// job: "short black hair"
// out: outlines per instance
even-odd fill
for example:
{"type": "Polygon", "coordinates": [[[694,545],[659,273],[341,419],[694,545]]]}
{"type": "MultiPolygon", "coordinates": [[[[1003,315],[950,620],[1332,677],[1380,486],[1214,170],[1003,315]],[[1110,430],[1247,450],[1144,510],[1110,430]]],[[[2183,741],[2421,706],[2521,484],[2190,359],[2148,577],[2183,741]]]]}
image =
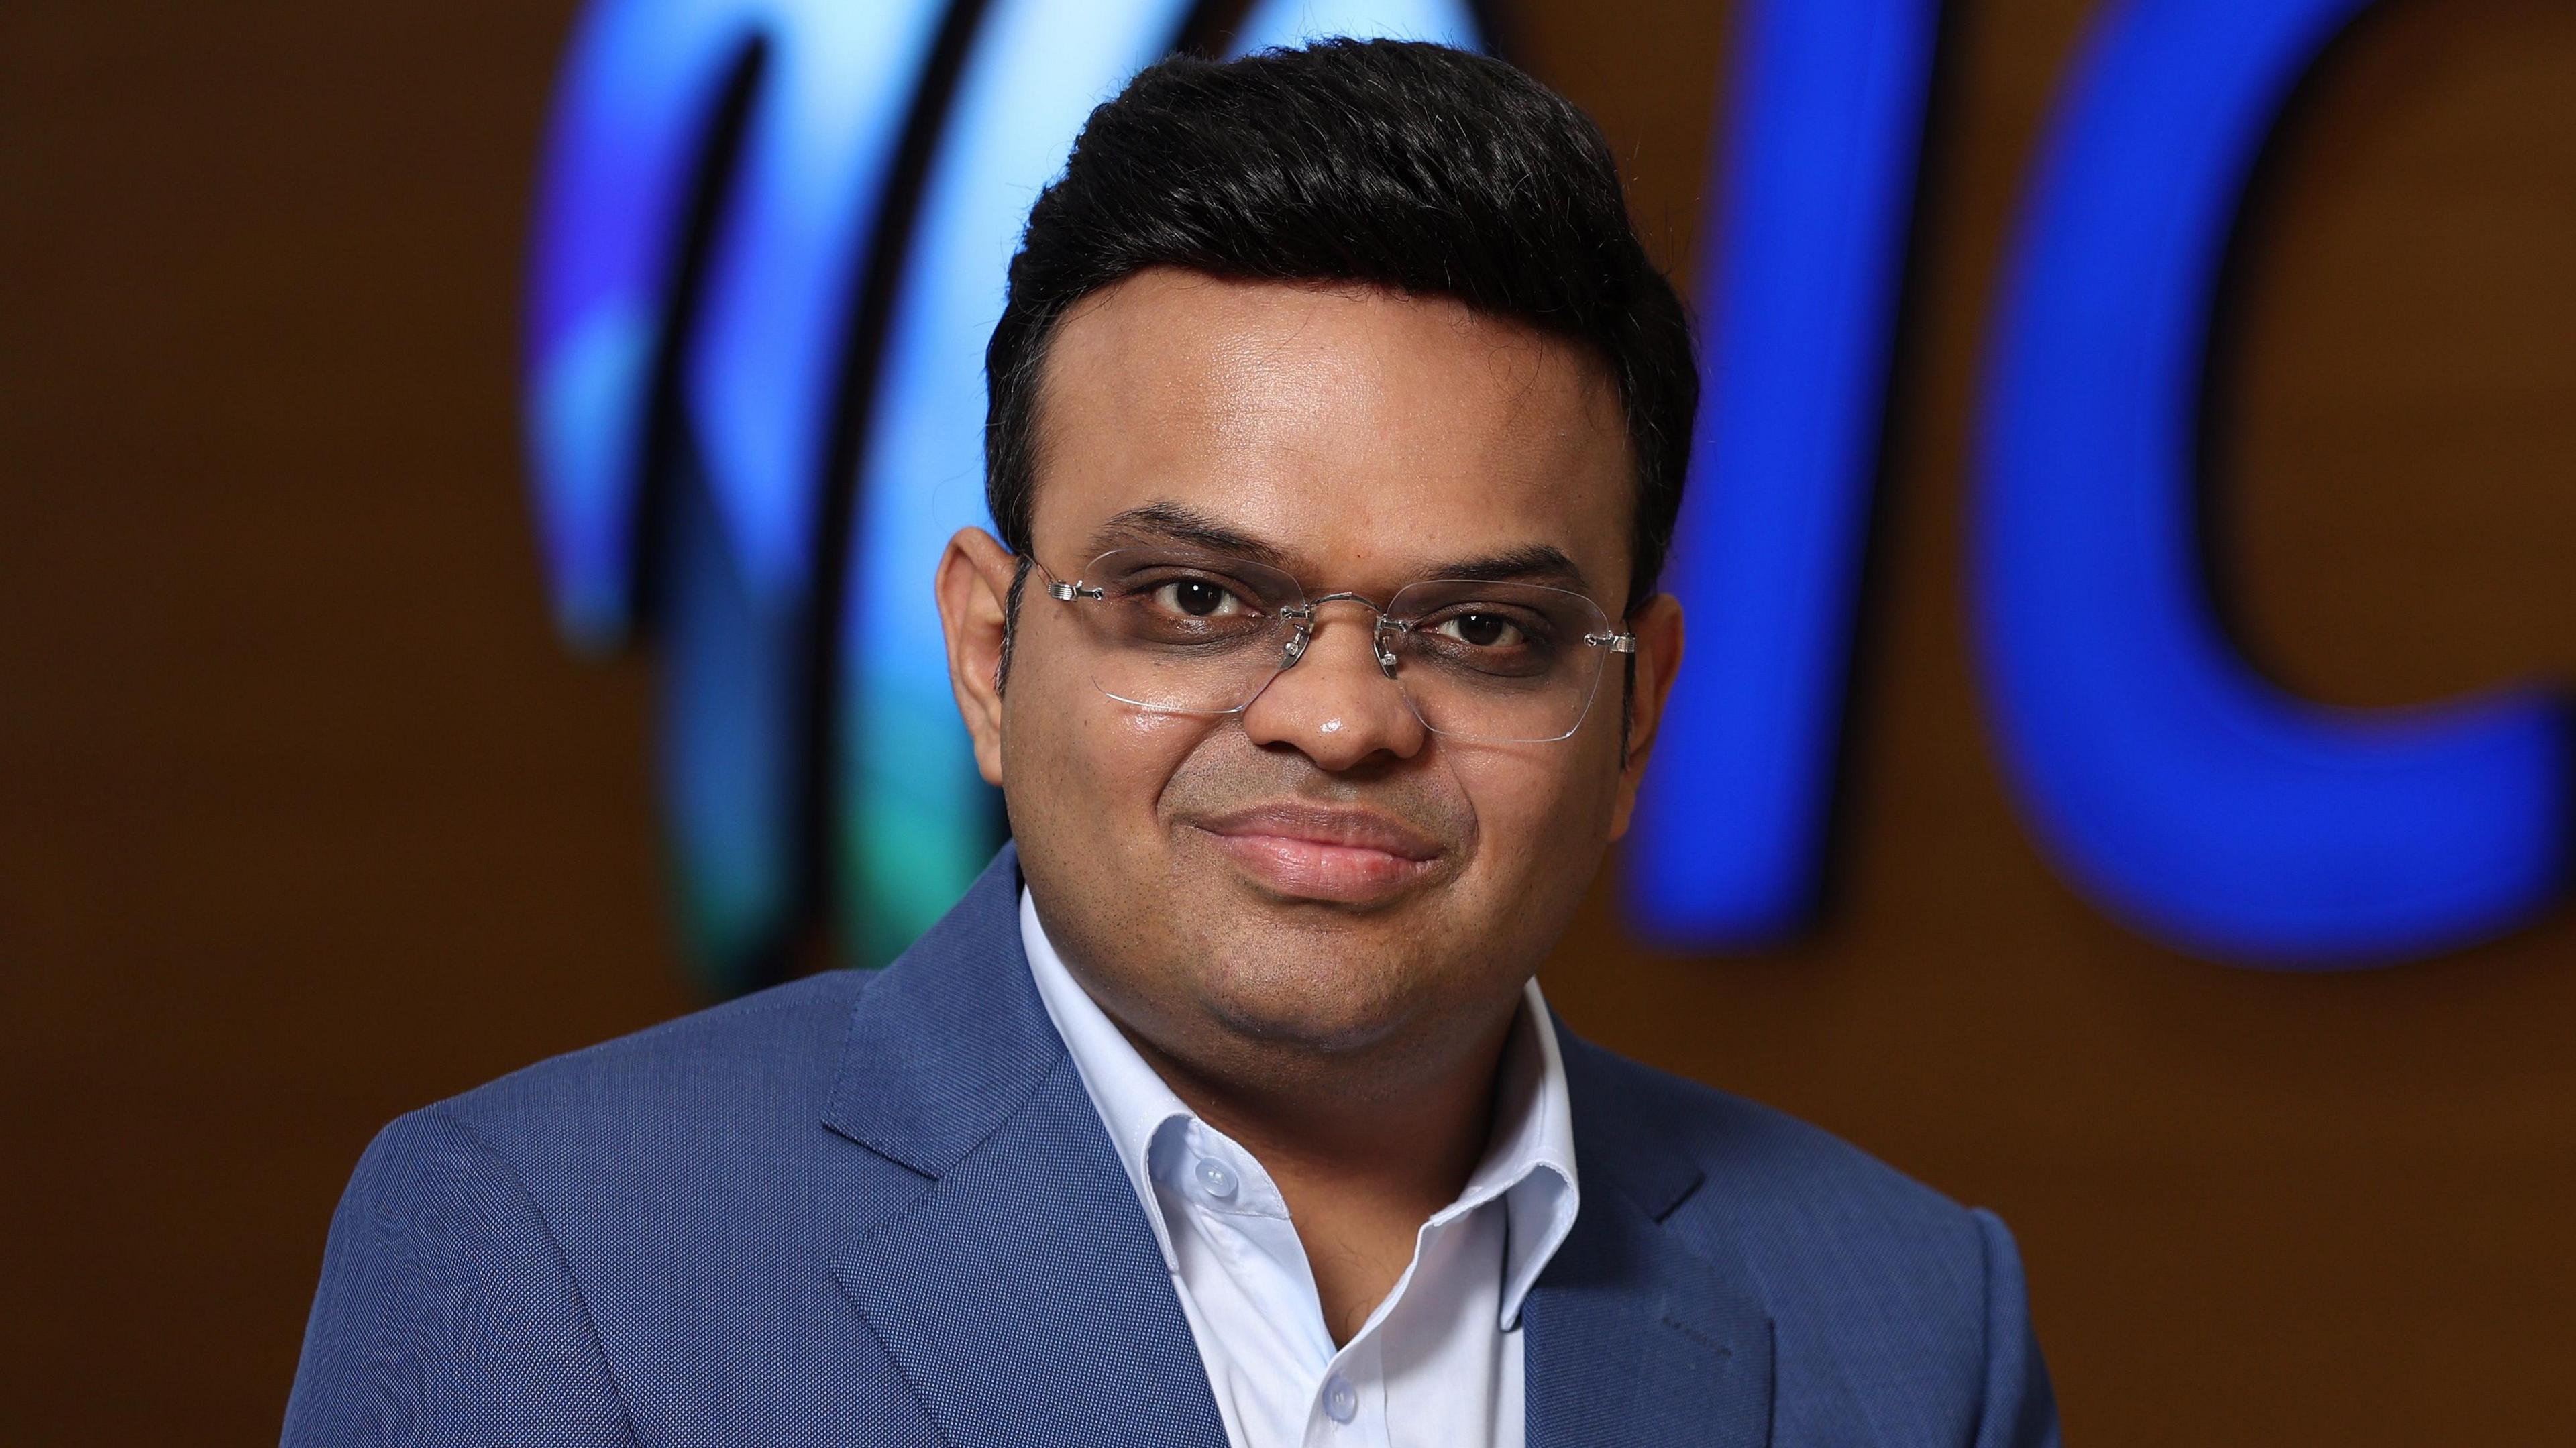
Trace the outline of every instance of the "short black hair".
{"type": "Polygon", "coordinates": [[[990,510],[1010,548],[1029,556],[1039,374],[1054,326],[1080,298],[1151,267],[1178,267],[1229,279],[1366,283],[1409,294],[1443,296],[1588,347],[1608,369],[1624,405],[1636,481],[1628,610],[1653,595],[1679,507],[1700,383],[1684,304],[1635,236],[1614,155],[1597,127],[1573,104],[1503,60],[1422,42],[1337,39],[1220,62],[1179,54],[1149,67],[1090,115],[1062,175],[1039,195],[1008,273],[1007,303],[988,343],[987,490],[990,510]]]}

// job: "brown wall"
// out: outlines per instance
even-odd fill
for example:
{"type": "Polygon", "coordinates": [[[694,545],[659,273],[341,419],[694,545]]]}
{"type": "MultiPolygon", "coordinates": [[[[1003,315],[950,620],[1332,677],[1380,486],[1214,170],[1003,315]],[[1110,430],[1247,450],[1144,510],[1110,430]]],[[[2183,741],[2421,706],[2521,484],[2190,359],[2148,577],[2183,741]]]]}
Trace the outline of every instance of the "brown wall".
{"type": "MultiPolygon", "coordinates": [[[[578,664],[548,634],[515,449],[513,328],[534,150],[568,9],[563,0],[234,6],[60,0],[0,8],[0,1060],[8,1130],[0,1190],[0,1442],[263,1442],[274,1435],[331,1204],[361,1144],[389,1116],[522,1063],[684,1010],[647,797],[646,666],[578,664]]],[[[1669,959],[1625,941],[1603,891],[1545,979],[1575,1025],[1636,1055],[1804,1113],[2017,1227],[2073,1436],[2087,1444],[2557,1444],[2576,1420],[2576,917],[2437,963],[2363,975],[2280,978],[2195,963],[2113,926],[2054,879],[2012,817],[1972,694],[1959,576],[1971,396],[2007,229],[2044,113],[2091,5],[2066,0],[1955,6],[1869,624],[1836,911],[1809,943],[1749,960],[1669,959]]],[[[2397,704],[2576,666],[2576,12],[2557,0],[2399,0],[2313,88],[2259,213],[2219,499],[2241,629],[2276,678],[2327,701],[2397,704]]],[[[1516,10],[1524,59],[1597,113],[1634,167],[1639,210],[1675,265],[1688,265],[1725,42],[1723,7],[1528,0],[1516,10]]]]}

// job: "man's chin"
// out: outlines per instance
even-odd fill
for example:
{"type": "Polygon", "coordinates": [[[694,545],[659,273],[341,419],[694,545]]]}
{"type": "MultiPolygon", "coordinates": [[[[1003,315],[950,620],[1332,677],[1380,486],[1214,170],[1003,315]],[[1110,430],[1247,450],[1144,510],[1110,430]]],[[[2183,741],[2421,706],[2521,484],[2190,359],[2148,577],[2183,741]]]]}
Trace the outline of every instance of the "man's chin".
{"type": "Polygon", "coordinates": [[[1401,1032],[1413,1015],[1404,991],[1390,989],[1393,981],[1382,956],[1374,960],[1347,959],[1331,964],[1311,958],[1272,965],[1238,965],[1200,983],[1203,1008],[1230,1036],[1265,1047],[1339,1056],[1366,1050],[1401,1032]]]}

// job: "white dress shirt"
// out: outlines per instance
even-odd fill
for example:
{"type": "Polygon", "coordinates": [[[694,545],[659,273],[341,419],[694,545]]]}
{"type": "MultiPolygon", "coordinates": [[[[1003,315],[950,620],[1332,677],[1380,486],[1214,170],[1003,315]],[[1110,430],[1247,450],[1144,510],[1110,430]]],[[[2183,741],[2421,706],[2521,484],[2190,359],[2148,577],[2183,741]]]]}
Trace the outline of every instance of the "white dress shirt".
{"type": "Polygon", "coordinates": [[[1579,1204],[1567,1088],[1558,1044],[1534,980],[1506,1047],[1489,1145],[1459,1198],[1422,1224],[1411,1264],[1349,1343],[1335,1349],[1309,1263],[1275,1183],[1251,1153],[1198,1118],[1169,1088],[1070,973],[1044,934],[1032,898],[1022,890],[1021,933],[1038,989],[1138,1194],[1167,1263],[1233,1448],[1383,1448],[1475,1444],[1517,1448],[1525,1442],[1522,1299],[1571,1228],[1579,1204]]]}

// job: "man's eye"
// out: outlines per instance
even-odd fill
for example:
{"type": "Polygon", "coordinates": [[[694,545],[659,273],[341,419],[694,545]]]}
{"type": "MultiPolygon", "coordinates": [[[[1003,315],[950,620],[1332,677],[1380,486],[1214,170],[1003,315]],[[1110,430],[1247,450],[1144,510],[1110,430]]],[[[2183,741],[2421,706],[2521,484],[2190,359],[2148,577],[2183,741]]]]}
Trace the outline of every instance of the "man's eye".
{"type": "Polygon", "coordinates": [[[1503,616],[1489,613],[1462,613],[1441,621],[1435,630],[1445,637],[1478,648],[1508,647],[1524,642],[1525,635],[1517,625],[1503,616]]]}
{"type": "Polygon", "coordinates": [[[1202,618],[1228,616],[1243,612],[1243,604],[1231,592],[1219,585],[1203,579],[1181,579],[1164,583],[1154,590],[1152,598],[1158,606],[1185,616],[1202,618]]]}

